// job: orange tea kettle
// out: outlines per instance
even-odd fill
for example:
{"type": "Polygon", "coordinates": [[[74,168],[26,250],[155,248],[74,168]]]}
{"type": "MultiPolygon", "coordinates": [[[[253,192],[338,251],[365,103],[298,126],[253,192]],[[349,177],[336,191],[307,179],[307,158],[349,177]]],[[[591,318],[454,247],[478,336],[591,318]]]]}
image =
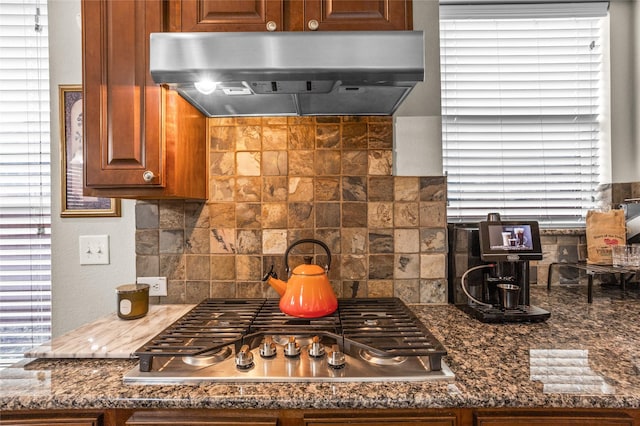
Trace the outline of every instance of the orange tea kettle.
{"type": "Polygon", "coordinates": [[[332,314],[337,308],[338,302],[327,276],[331,261],[331,254],[327,245],[321,241],[313,239],[302,239],[290,244],[285,253],[285,269],[289,277],[288,283],[278,279],[272,265],[271,269],[263,279],[277,291],[281,297],[279,304],[280,310],[287,315],[304,318],[316,318],[332,314]],[[298,265],[291,273],[288,262],[289,252],[296,246],[305,243],[313,243],[319,245],[327,252],[327,264],[324,268],[318,265],[311,265],[312,256],[304,256],[305,264],[298,265]]]}

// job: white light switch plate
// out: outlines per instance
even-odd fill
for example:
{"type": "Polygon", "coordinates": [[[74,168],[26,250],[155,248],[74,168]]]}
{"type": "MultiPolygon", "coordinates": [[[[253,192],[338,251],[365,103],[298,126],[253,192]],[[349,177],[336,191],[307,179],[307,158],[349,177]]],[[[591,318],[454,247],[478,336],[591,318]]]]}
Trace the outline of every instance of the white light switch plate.
{"type": "Polygon", "coordinates": [[[102,264],[109,264],[109,235],[84,235],[79,237],[79,257],[81,265],[102,264]]]}

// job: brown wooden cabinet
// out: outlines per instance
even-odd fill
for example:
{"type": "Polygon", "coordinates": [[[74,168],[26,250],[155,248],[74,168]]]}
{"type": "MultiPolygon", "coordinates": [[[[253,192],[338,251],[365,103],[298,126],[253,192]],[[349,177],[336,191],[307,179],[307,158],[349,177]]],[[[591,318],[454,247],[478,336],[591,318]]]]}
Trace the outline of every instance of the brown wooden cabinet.
{"type": "Polygon", "coordinates": [[[176,425],[185,426],[275,426],[279,423],[277,417],[256,416],[249,413],[242,415],[233,416],[216,413],[210,413],[183,411],[170,411],[166,410],[162,411],[154,410],[155,411],[136,412],[126,421],[125,426],[174,426],[176,425]]]}
{"type": "Polygon", "coordinates": [[[164,31],[164,3],[160,0],[149,0],[142,2],[134,0],[88,0],[82,2],[83,36],[84,165],[85,195],[128,198],[184,198],[207,199],[207,168],[206,120],[198,111],[175,93],[155,84],[149,74],[149,33],[164,31]]]}
{"type": "Polygon", "coordinates": [[[227,426],[253,425],[258,426],[399,426],[407,425],[428,426],[625,426],[640,426],[640,409],[584,409],[550,408],[522,409],[510,408],[490,409],[474,408],[345,409],[195,409],[131,409],[77,410],[54,410],[0,411],[0,426],[13,425],[118,426],[206,425],[227,426]]]}
{"type": "Polygon", "coordinates": [[[320,417],[312,416],[304,418],[304,426],[401,426],[405,425],[422,426],[457,426],[457,417],[453,414],[413,415],[409,414],[403,415],[398,414],[396,415],[368,415],[341,413],[335,413],[327,417],[320,417]]]}
{"type": "Polygon", "coordinates": [[[291,31],[342,30],[411,30],[413,25],[412,8],[411,0],[228,0],[224,1],[208,0],[169,0],[170,31],[291,31]]]}
{"type": "Polygon", "coordinates": [[[85,412],[71,411],[69,412],[29,412],[0,413],[0,425],[5,426],[13,425],[48,426],[58,425],[71,426],[102,426],[104,423],[103,418],[103,414],[98,412],[85,412]]]}
{"type": "Polygon", "coordinates": [[[475,426],[550,426],[634,426],[634,419],[625,413],[607,410],[590,411],[558,410],[549,409],[541,411],[513,411],[505,410],[497,411],[479,412],[475,414],[475,426]]]}

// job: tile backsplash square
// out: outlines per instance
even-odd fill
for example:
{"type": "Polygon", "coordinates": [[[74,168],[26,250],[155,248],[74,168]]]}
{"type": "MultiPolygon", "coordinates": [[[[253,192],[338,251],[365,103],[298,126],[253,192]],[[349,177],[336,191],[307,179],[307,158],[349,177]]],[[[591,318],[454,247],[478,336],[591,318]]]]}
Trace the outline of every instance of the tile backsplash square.
{"type": "MultiPolygon", "coordinates": [[[[399,297],[408,303],[447,303],[446,264],[446,182],[443,176],[415,177],[392,177],[393,125],[391,117],[254,117],[209,119],[210,172],[208,201],[159,200],[139,201],[136,205],[136,258],[137,276],[167,276],[169,296],[151,299],[153,303],[195,303],[206,297],[239,298],[278,296],[261,278],[273,266],[280,277],[285,277],[284,253],[290,244],[301,238],[315,238],[327,243],[332,255],[329,277],[338,297],[399,297]]],[[[326,264],[326,255],[319,246],[300,245],[289,254],[291,267],[301,263],[303,253],[313,254],[315,263],[326,264]]]]}

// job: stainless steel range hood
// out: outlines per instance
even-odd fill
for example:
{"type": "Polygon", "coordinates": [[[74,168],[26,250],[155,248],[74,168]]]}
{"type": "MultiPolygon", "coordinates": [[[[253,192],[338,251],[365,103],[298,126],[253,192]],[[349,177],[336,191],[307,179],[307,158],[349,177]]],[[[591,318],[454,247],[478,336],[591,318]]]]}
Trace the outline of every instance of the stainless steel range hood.
{"type": "Polygon", "coordinates": [[[150,72],[155,82],[169,85],[207,116],[316,115],[391,115],[415,85],[424,79],[424,60],[423,33],[419,31],[359,31],[355,32],[203,33],[152,33],[150,40],[150,72]],[[209,86],[196,89],[196,82],[208,82],[209,86]]]}

